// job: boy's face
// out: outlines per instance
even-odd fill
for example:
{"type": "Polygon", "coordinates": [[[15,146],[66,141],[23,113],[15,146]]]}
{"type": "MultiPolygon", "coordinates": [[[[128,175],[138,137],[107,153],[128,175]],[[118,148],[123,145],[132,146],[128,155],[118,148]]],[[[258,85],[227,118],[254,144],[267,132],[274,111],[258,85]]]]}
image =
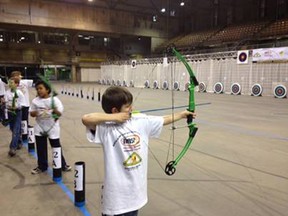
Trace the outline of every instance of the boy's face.
{"type": "Polygon", "coordinates": [[[17,86],[14,80],[9,80],[8,84],[9,88],[13,90],[17,88],[17,86]]]}
{"type": "Polygon", "coordinates": [[[42,84],[40,84],[36,86],[37,95],[42,98],[47,97],[49,94],[49,90],[45,88],[46,87],[42,84]]]}
{"type": "Polygon", "coordinates": [[[132,113],[132,104],[126,104],[122,105],[122,106],[120,110],[120,112],[123,112],[132,113]]]}

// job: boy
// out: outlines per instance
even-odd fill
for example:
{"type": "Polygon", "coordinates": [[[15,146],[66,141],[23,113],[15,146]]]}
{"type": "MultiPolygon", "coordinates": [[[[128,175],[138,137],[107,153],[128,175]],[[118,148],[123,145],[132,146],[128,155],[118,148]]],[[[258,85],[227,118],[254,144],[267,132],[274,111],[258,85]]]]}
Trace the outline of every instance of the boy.
{"type": "MultiPolygon", "coordinates": [[[[32,87],[33,83],[33,80],[31,79],[22,79],[22,76],[20,71],[14,71],[11,73],[11,77],[15,77],[21,80],[18,86],[18,89],[21,90],[24,95],[24,103],[22,109],[22,121],[27,121],[27,128],[29,123],[28,117],[29,115],[29,108],[30,104],[29,93],[29,87],[32,87]]],[[[20,140],[22,144],[22,138],[20,136],[20,140]]],[[[27,138],[27,136],[24,138],[23,136],[23,139],[28,139],[27,138]]]]}
{"type": "Polygon", "coordinates": [[[4,96],[6,91],[5,89],[6,83],[3,82],[1,78],[0,79],[0,121],[3,122],[1,121],[5,120],[4,109],[5,109],[4,104],[4,96]]]}
{"type": "Polygon", "coordinates": [[[9,88],[6,92],[5,97],[6,108],[8,111],[8,120],[10,129],[12,133],[12,138],[10,144],[10,149],[8,153],[8,155],[12,157],[16,155],[16,149],[23,143],[19,143],[19,141],[21,134],[21,123],[22,111],[22,107],[24,103],[24,97],[23,93],[19,90],[18,91],[17,87],[19,84],[20,80],[17,78],[11,78],[8,83],[9,88]]]}
{"type": "MultiPolygon", "coordinates": [[[[37,159],[38,166],[31,170],[31,174],[38,174],[47,170],[48,166],[47,149],[47,138],[49,138],[50,145],[53,147],[61,147],[60,140],[60,131],[59,118],[62,114],[64,108],[60,100],[56,97],[50,96],[51,90],[50,86],[44,81],[41,80],[36,82],[35,87],[37,91],[37,97],[33,99],[31,104],[30,111],[30,117],[36,117],[36,124],[34,128],[35,137],[38,160],[37,159]]],[[[62,171],[69,171],[72,169],[71,166],[67,165],[64,157],[61,151],[62,171]]]]}
{"type": "Polygon", "coordinates": [[[103,147],[105,168],[105,176],[102,201],[103,203],[102,215],[106,215],[137,216],[138,210],[147,203],[147,177],[148,143],[150,137],[159,137],[163,126],[187,117],[189,115],[195,116],[193,112],[185,111],[172,115],[162,117],[148,116],[141,114],[135,115],[131,115],[133,98],[132,94],[126,89],[122,87],[114,86],[107,89],[102,96],[102,107],[105,113],[93,113],[87,114],[82,117],[82,122],[87,128],[87,137],[90,142],[102,143],[103,147]]]}

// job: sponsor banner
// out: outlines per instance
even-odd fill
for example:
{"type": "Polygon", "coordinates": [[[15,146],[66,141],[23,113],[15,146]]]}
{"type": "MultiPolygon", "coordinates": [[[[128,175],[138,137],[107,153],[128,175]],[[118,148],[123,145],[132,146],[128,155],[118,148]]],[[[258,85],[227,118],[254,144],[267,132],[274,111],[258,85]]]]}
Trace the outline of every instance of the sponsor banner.
{"type": "Polygon", "coordinates": [[[256,62],[267,61],[287,61],[288,59],[288,47],[281,47],[277,48],[272,48],[254,49],[253,51],[252,60],[256,62]]]}

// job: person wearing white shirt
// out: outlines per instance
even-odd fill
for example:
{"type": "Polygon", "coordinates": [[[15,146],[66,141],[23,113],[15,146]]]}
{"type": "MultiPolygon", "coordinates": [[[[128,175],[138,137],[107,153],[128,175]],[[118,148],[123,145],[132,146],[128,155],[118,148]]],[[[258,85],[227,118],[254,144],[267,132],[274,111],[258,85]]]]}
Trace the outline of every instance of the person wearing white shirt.
{"type": "Polygon", "coordinates": [[[8,120],[10,129],[12,133],[12,137],[9,148],[10,148],[8,155],[12,157],[16,155],[16,151],[19,145],[23,145],[19,141],[21,134],[21,125],[22,111],[22,107],[24,104],[24,97],[23,93],[19,90],[18,91],[17,87],[19,84],[20,80],[17,78],[11,78],[9,81],[9,89],[6,91],[5,96],[5,101],[6,107],[8,111],[8,120]]]}
{"type": "MultiPolygon", "coordinates": [[[[41,80],[36,82],[35,86],[37,93],[37,97],[32,100],[31,106],[29,111],[31,117],[35,117],[36,124],[34,126],[34,130],[36,143],[37,155],[37,167],[31,170],[31,174],[38,174],[44,172],[48,169],[48,161],[47,144],[47,140],[49,140],[51,147],[61,147],[60,138],[60,126],[59,119],[62,114],[64,110],[63,104],[58,97],[51,95],[51,87],[45,82],[41,80]]],[[[66,163],[66,161],[63,155],[63,151],[61,151],[61,155],[62,171],[71,171],[72,167],[66,163]]]]}
{"type": "MultiPolygon", "coordinates": [[[[22,121],[26,121],[27,122],[26,127],[28,127],[29,123],[29,110],[30,104],[29,91],[29,87],[32,87],[33,83],[33,80],[31,79],[22,79],[22,76],[20,71],[14,71],[11,73],[11,77],[16,77],[20,79],[20,82],[17,88],[22,91],[22,92],[24,95],[24,103],[22,109],[22,121]]],[[[26,140],[27,138],[27,134],[22,136],[23,140],[26,140]]],[[[20,138],[21,142],[23,141],[20,138]]]]}
{"type": "Polygon", "coordinates": [[[138,216],[138,210],[144,206],[148,202],[147,191],[147,172],[148,160],[149,138],[159,137],[163,126],[179,120],[185,118],[190,115],[195,116],[192,112],[186,111],[166,116],[150,116],[142,114],[132,114],[132,108],[133,96],[125,87],[113,86],[107,89],[102,96],[102,107],[105,113],[93,113],[87,114],[82,117],[82,122],[86,127],[86,132],[87,138],[90,142],[101,143],[103,147],[105,176],[104,179],[104,185],[102,193],[102,216],[110,215],[133,216],[138,216]]]}
{"type": "Polygon", "coordinates": [[[6,91],[5,89],[6,83],[3,82],[1,78],[0,79],[0,121],[3,122],[1,121],[5,119],[4,109],[5,110],[4,96],[6,91]]]}

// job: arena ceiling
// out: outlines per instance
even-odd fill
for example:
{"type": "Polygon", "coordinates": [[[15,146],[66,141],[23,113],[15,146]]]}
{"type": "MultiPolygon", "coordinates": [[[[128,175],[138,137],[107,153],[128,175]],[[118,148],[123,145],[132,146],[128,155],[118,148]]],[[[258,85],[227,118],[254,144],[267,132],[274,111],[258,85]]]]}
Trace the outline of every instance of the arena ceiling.
{"type": "Polygon", "coordinates": [[[196,0],[94,0],[90,1],[86,0],[53,0],[59,2],[59,1],[67,3],[87,5],[88,6],[102,7],[107,9],[120,10],[128,11],[138,13],[142,13],[154,15],[165,15],[169,14],[172,16],[179,17],[182,13],[183,9],[189,9],[190,11],[209,10],[213,7],[213,0],[200,0],[202,1],[196,0]],[[164,8],[167,10],[164,12],[160,12],[164,8]],[[184,2],[184,5],[179,5],[184,2]]]}

